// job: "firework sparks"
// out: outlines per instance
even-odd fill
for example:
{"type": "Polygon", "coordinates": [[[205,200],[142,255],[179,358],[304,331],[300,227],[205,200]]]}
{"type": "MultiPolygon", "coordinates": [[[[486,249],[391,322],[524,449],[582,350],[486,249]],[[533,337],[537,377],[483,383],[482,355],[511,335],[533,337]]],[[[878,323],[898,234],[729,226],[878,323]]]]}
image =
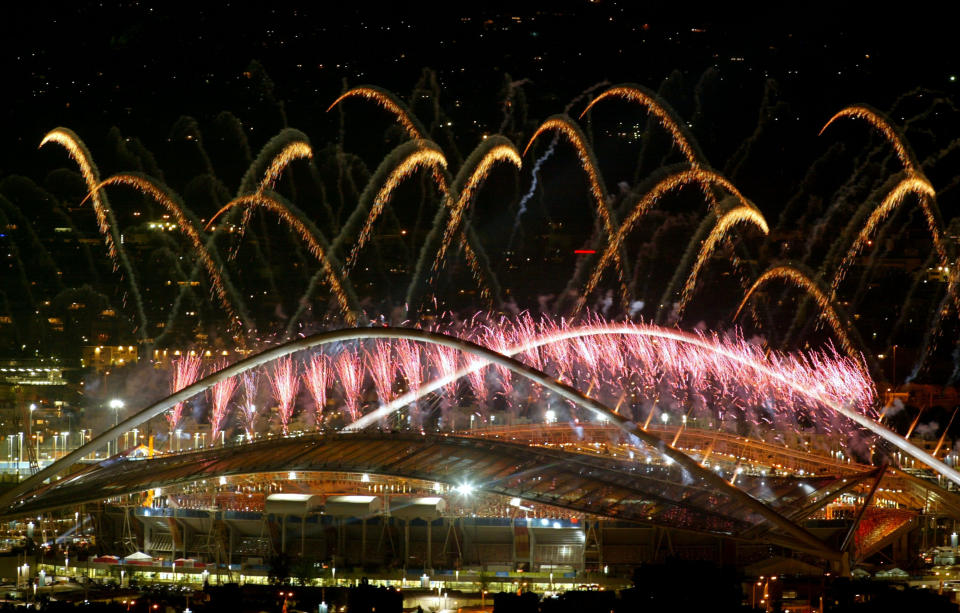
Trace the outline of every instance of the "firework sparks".
{"type": "MultiPolygon", "coordinates": [[[[224,427],[228,414],[231,401],[238,386],[238,381],[236,377],[231,377],[215,384],[211,389],[211,415],[210,419],[211,427],[211,438],[213,442],[217,439],[224,427]]],[[[228,366],[228,362],[222,362],[214,367],[218,371],[228,366]]]]}
{"type": "Polygon", "coordinates": [[[285,169],[294,161],[300,159],[308,159],[313,157],[313,151],[308,143],[300,141],[296,141],[287,145],[273,158],[260,183],[258,188],[258,192],[262,192],[269,189],[273,189],[275,184],[285,169]]]}
{"type": "Polygon", "coordinates": [[[448,190],[447,181],[442,171],[446,169],[446,160],[441,151],[429,146],[422,146],[405,158],[395,167],[377,193],[370,211],[351,251],[346,260],[346,270],[350,269],[355,263],[359,252],[371,236],[374,224],[382,212],[383,208],[402,181],[421,168],[430,168],[434,179],[441,193],[446,197],[448,190]]]}
{"type": "Polygon", "coordinates": [[[58,128],[45,135],[40,144],[40,148],[49,143],[54,143],[63,147],[78,166],[85,182],[100,231],[107,246],[109,255],[116,267],[118,256],[118,248],[110,231],[107,208],[102,198],[100,191],[102,187],[98,173],[92,161],[90,154],[73,132],[64,128],[58,128]]]}
{"type": "Polygon", "coordinates": [[[315,422],[318,428],[322,424],[323,412],[327,402],[327,393],[330,380],[330,362],[326,355],[318,353],[311,356],[304,370],[303,379],[315,403],[315,422]]]}
{"type": "MultiPolygon", "coordinates": [[[[196,355],[185,355],[172,362],[172,377],[170,385],[170,393],[175,393],[187,387],[195,382],[201,377],[202,369],[202,359],[196,355]]],[[[166,415],[170,431],[175,431],[179,425],[182,417],[183,403],[178,403],[166,415]]]]}
{"type": "MultiPolygon", "coordinates": [[[[561,134],[569,140],[576,150],[581,166],[586,174],[597,214],[601,219],[607,236],[612,239],[616,232],[611,212],[606,201],[606,191],[603,186],[595,160],[580,130],[566,116],[554,116],[546,120],[536,131],[530,139],[524,151],[524,156],[537,138],[542,134],[554,130],[561,134]]],[[[629,294],[627,290],[623,276],[623,264],[620,257],[619,249],[612,251],[611,255],[617,272],[622,297],[625,302],[629,294]]]]}
{"type": "Polygon", "coordinates": [[[861,104],[844,108],[829,119],[820,131],[820,136],[837,120],[843,118],[852,118],[864,120],[880,133],[890,144],[894,149],[905,170],[911,173],[917,172],[917,164],[897,131],[879,112],[861,104]]]}
{"type": "Polygon", "coordinates": [[[658,183],[640,198],[628,216],[621,224],[618,230],[613,233],[598,263],[594,268],[583,292],[578,300],[575,312],[579,312],[585,305],[587,299],[594,290],[607,266],[616,259],[623,242],[633,229],[636,223],[662,198],[667,194],[686,185],[697,184],[708,194],[710,185],[716,185],[729,192],[744,206],[754,208],[730,182],[717,173],[702,169],[692,169],[670,175],[658,183]]]}
{"type": "Polygon", "coordinates": [[[259,386],[259,371],[255,370],[248,370],[241,375],[242,381],[243,400],[240,409],[239,416],[247,438],[248,440],[252,440],[256,430],[257,416],[257,408],[256,404],[259,386]]]}
{"type": "Polygon", "coordinates": [[[306,244],[309,251],[321,263],[326,281],[338,303],[345,320],[353,326],[356,322],[356,313],[344,288],[344,282],[335,268],[331,263],[326,250],[320,242],[315,233],[309,228],[305,222],[292,212],[290,207],[285,205],[274,198],[265,194],[259,193],[235,199],[223,206],[211,219],[207,224],[207,230],[222,215],[234,207],[238,206],[253,207],[260,206],[276,214],[295,231],[306,244]]]}
{"type": "Polygon", "coordinates": [[[297,364],[290,357],[286,356],[275,361],[270,378],[270,382],[274,398],[278,404],[277,408],[283,434],[288,434],[289,423],[292,417],[294,405],[299,388],[299,380],[297,364]]]}
{"type": "MultiPolygon", "coordinates": [[[[239,321],[239,316],[235,307],[228,294],[223,274],[204,244],[197,227],[184,210],[171,196],[149,179],[131,174],[119,174],[102,181],[87,197],[91,198],[102,188],[112,185],[125,185],[134,188],[157,202],[172,215],[177,225],[188,239],[192,248],[208,273],[213,291],[232,321],[239,321]]],[[[245,321],[246,328],[253,328],[249,321],[245,321]]]]}
{"type": "Polygon", "coordinates": [[[924,179],[912,174],[895,186],[862,226],[856,238],[848,249],[846,254],[837,269],[832,284],[832,291],[834,295],[853,261],[867,244],[878,226],[894,212],[908,194],[915,194],[918,198],[932,237],[934,245],[942,265],[945,261],[949,265],[937,217],[932,209],[932,201],[936,196],[935,189],[924,179]]]}
{"type": "Polygon", "coordinates": [[[356,421],[359,416],[360,404],[362,400],[364,376],[365,367],[357,351],[350,348],[344,348],[334,362],[334,369],[343,393],[344,406],[351,421],[356,421]]]}
{"type": "Polygon", "coordinates": [[[846,353],[853,359],[859,361],[863,359],[853,342],[846,327],[846,322],[842,320],[836,308],[828,297],[809,276],[792,266],[784,265],[774,267],[766,271],[757,279],[744,296],[733,317],[735,321],[745,306],[756,291],[765,284],[773,280],[784,280],[803,290],[812,297],[820,309],[819,315],[827,321],[846,353]]]}
{"type": "Polygon", "coordinates": [[[340,95],[328,108],[327,113],[342,101],[351,98],[357,97],[369,100],[374,102],[395,116],[397,122],[401,125],[411,138],[416,139],[425,138],[422,128],[418,127],[418,123],[404,104],[391,93],[375,86],[357,86],[340,95]]]}
{"type": "Polygon", "coordinates": [[[751,223],[765,234],[768,234],[769,230],[766,220],[758,210],[752,206],[740,205],[733,208],[721,216],[707,238],[702,245],[694,265],[683,288],[678,312],[682,313],[692,296],[700,273],[717,246],[733,227],[741,223],[751,223]]]}
{"type": "Polygon", "coordinates": [[[502,162],[509,162],[519,169],[522,165],[522,161],[515,147],[511,144],[501,144],[495,146],[483,156],[470,175],[452,207],[440,249],[434,262],[434,268],[439,268],[443,261],[447,251],[462,223],[463,214],[473,199],[477,190],[495,165],[502,162]]]}
{"type": "Polygon", "coordinates": [[[639,86],[633,85],[618,85],[610,88],[591,101],[581,114],[581,118],[586,114],[599,102],[605,99],[614,97],[619,98],[642,105],[670,135],[674,144],[681,152],[690,164],[695,168],[700,165],[700,161],[690,142],[681,128],[678,122],[657,99],[656,95],[639,86]]]}

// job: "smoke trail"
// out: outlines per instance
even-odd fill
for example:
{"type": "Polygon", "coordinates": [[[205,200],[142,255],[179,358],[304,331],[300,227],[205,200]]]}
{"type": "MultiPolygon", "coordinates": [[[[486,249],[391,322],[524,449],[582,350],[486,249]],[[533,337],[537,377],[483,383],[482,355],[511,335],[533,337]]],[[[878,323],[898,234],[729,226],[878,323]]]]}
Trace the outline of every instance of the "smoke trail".
{"type": "Polygon", "coordinates": [[[559,140],[559,136],[557,133],[552,140],[547,150],[536,160],[531,173],[532,177],[531,184],[527,192],[520,200],[513,227],[508,243],[507,250],[511,249],[517,233],[520,227],[521,218],[527,209],[527,203],[534,195],[538,186],[538,181],[540,169],[544,162],[553,155],[556,146],[559,140]]]}
{"type": "MultiPolygon", "coordinates": [[[[521,218],[527,209],[526,205],[535,194],[538,184],[539,172],[543,163],[552,156],[559,139],[559,133],[552,140],[547,150],[536,161],[532,170],[532,182],[527,192],[521,199],[518,205],[518,209],[507,248],[511,249],[516,235],[520,227],[521,218]]],[[[574,105],[597,89],[609,85],[609,80],[603,80],[589,87],[568,102],[562,111],[567,115],[574,105]]],[[[529,82],[529,78],[510,84],[511,95],[513,87],[529,82]]],[[[501,133],[507,121],[506,115],[501,126],[501,133]]]]}

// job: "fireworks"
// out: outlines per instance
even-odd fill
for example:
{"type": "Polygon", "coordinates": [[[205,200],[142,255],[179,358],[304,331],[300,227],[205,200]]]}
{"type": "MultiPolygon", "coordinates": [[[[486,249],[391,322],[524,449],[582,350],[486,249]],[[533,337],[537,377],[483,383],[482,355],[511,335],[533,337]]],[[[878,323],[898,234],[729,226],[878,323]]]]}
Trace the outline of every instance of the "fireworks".
{"type": "Polygon", "coordinates": [[[879,225],[890,216],[908,194],[915,194],[918,198],[930,231],[934,245],[942,264],[949,265],[943,243],[937,216],[932,209],[932,201],[936,196],[935,190],[926,180],[916,176],[909,176],[894,187],[861,227],[859,233],[836,270],[832,285],[832,289],[834,294],[854,259],[866,245],[879,225]]]}
{"type": "Polygon", "coordinates": [[[742,300],[733,317],[734,321],[755,292],[761,287],[772,280],[784,280],[805,291],[816,303],[820,309],[819,315],[827,321],[840,342],[845,352],[854,360],[862,360],[862,356],[856,348],[845,326],[845,320],[840,317],[836,308],[823,290],[806,274],[791,265],[783,265],[774,267],[762,274],[752,285],[742,300]]]}
{"type": "Polygon", "coordinates": [[[424,145],[419,147],[403,159],[396,165],[378,191],[366,220],[346,261],[346,270],[352,268],[359,252],[369,239],[375,222],[394,191],[402,181],[422,167],[433,169],[432,175],[441,193],[446,194],[448,190],[447,180],[441,171],[446,170],[446,160],[441,151],[430,146],[424,145]]]}
{"type": "MultiPolygon", "coordinates": [[[[211,438],[215,441],[222,431],[228,414],[230,402],[238,386],[237,378],[231,377],[217,383],[211,388],[211,413],[210,417],[211,429],[211,438]]],[[[228,365],[225,361],[216,366],[215,370],[220,370],[224,368],[228,365]]]]}
{"type": "Polygon", "coordinates": [[[315,403],[315,422],[318,428],[322,425],[323,412],[327,402],[327,392],[330,381],[330,366],[329,359],[322,353],[312,355],[304,368],[303,379],[315,403]]]}
{"type": "Polygon", "coordinates": [[[342,314],[347,323],[356,324],[356,310],[352,305],[339,274],[329,259],[327,250],[321,244],[318,236],[319,232],[311,228],[303,219],[302,214],[297,214],[289,204],[283,204],[275,198],[263,193],[257,193],[235,199],[223,206],[211,219],[207,225],[207,229],[222,215],[231,209],[238,206],[251,207],[260,206],[276,214],[295,231],[306,244],[311,254],[318,259],[322,266],[327,283],[336,299],[340,307],[342,314]]]}
{"type": "Polygon", "coordinates": [[[102,186],[100,181],[99,174],[93,163],[91,155],[75,133],[65,128],[58,128],[45,135],[39,146],[41,148],[48,143],[53,143],[61,145],[78,166],[85,182],[100,231],[107,246],[109,256],[114,262],[115,266],[118,259],[118,245],[114,240],[111,231],[111,225],[108,218],[108,209],[100,190],[102,186]]]}
{"type": "MultiPolygon", "coordinates": [[[[616,231],[613,220],[613,215],[606,200],[606,193],[593,154],[579,128],[567,117],[563,115],[557,115],[546,120],[536,131],[530,139],[524,151],[524,157],[538,136],[549,131],[555,130],[567,138],[575,148],[582,167],[587,176],[597,214],[602,221],[604,229],[608,237],[613,237],[616,231]]],[[[628,298],[628,293],[623,276],[623,263],[620,256],[618,244],[616,249],[610,251],[617,273],[621,295],[625,302],[628,298]]]]}
{"type": "Polygon", "coordinates": [[[386,110],[394,115],[396,119],[412,139],[423,139],[425,132],[403,103],[390,92],[374,86],[359,86],[349,90],[336,99],[328,108],[328,112],[344,100],[349,98],[358,97],[373,101],[386,110]]]}
{"type": "MultiPolygon", "coordinates": [[[[522,359],[543,347],[543,372],[578,389],[591,389],[592,395],[613,405],[625,390],[635,396],[655,400],[660,404],[699,418],[720,428],[752,427],[759,431],[798,428],[801,417],[811,423],[802,427],[854,436],[858,427],[867,427],[860,416],[871,422],[876,396],[872,382],[856,360],[842,358],[831,351],[790,354],[771,352],[738,338],[725,340],[642,324],[612,325],[598,318],[587,325],[573,326],[547,319],[537,322],[523,316],[517,321],[499,320],[494,335],[484,326],[456,327],[445,331],[481,344],[497,336],[510,344],[498,352],[522,359]]],[[[488,365],[482,360],[469,360],[459,368],[456,352],[444,346],[427,351],[438,377],[354,421],[348,428],[362,428],[385,418],[389,414],[430,393],[440,391],[451,402],[456,401],[456,381],[488,365]]],[[[621,409],[627,418],[641,424],[640,403],[621,409]]]]}
{"type": "Polygon", "coordinates": [[[368,352],[365,357],[368,371],[374,384],[378,398],[381,403],[390,401],[394,398],[393,384],[398,373],[394,365],[393,350],[391,343],[379,340],[374,342],[373,350],[368,352]]]}
{"type": "MultiPolygon", "coordinates": [[[[420,344],[406,340],[402,340],[397,342],[395,350],[399,361],[397,365],[400,375],[406,380],[407,391],[416,390],[421,387],[423,375],[422,368],[422,360],[420,344]]],[[[411,406],[415,417],[420,418],[417,411],[418,407],[416,401],[412,401],[411,406]]]]}
{"type": "Polygon", "coordinates": [[[261,181],[258,188],[258,192],[262,192],[269,189],[272,189],[282,173],[290,163],[298,159],[307,159],[312,158],[313,154],[311,147],[308,143],[301,141],[295,141],[285,146],[272,160],[261,181]]]}
{"type": "Polygon", "coordinates": [[[294,404],[299,388],[300,381],[297,370],[297,365],[290,356],[286,356],[275,361],[270,378],[270,382],[274,398],[278,404],[277,409],[282,431],[284,435],[288,432],[289,423],[293,414],[294,404]]]}
{"type": "Polygon", "coordinates": [[[692,169],[673,174],[660,181],[639,199],[628,216],[621,224],[618,230],[610,235],[610,239],[598,263],[592,270],[592,274],[578,301],[575,312],[579,312],[584,306],[588,297],[595,289],[604,271],[611,261],[615,261],[624,241],[639,220],[662,198],[671,191],[690,184],[697,184],[708,194],[711,185],[716,185],[726,190],[744,206],[755,210],[752,204],[747,201],[731,183],[718,174],[708,170],[692,169]]]}
{"type": "Polygon", "coordinates": [[[136,306],[140,325],[140,339],[146,339],[148,324],[140,292],[137,285],[134,270],[126,255],[119,237],[119,232],[112,210],[109,205],[106,196],[101,190],[99,173],[86,146],[74,132],[65,128],[58,128],[45,135],[40,144],[41,149],[46,143],[55,143],[63,146],[79,167],[87,188],[97,221],[98,227],[107,247],[108,255],[113,262],[115,268],[122,266],[124,274],[128,277],[136,306]]]}
{"type": "Polygon", "coordinates": [[[681,314],[693,294],[699,274],[719,243],[735,225],[742,223],[751,223],[765,234],[770,231],[764,217],[755,207],[744,205],[739,205],[724,213],[717,221],[715,226],[701,246],[698,256],[683,288],[679,309],[681,314]]]}
{"type": "Polygon", "coordinates": [[[256,404],[257,400],[259,377],[258,371],[254,370],[248,370],[242,374],[243,401],[239,413],[240,420],[246,436],[248,440],[252,440],[256,430],[257,416],[257,408],[256,404]]]}
{"type": "MultiPolygon", "coordinates": [[[[175,393],[187,387],[195,382],[201,377],[202,367],[202,362],[200,357],[196,355],[185,355],[172,362],[172,378],[170,384],[170,393],[175,393]]],[[[182,416],[183,403],[177,403],[171,411],[166,414],[170,432],[174,432],[179,426],[182,416]]]]}
{"type": "Polygon", "coordinates": [[[344,348],[334,362],[334,370],[343,393],[343,401],[345,410],[350,421],[355,421],[359,416],[359,410],[362,398],[365,367],[358,352],[350,348],[344,348]]]}
{"type": "Polygon", "coordinates": [[[864,120],[879,132],[889,143],[894,149],[905,170],[911,173],[917,172],[917,165],[913,156],[896,130],[879,112],[864,105],[857,105],[844,108],[829,119],[820,131],[821,136],[829,126],[839,119],[849,117],[864,120]]]}
{"type": "MultiPolygon", "coordinates": [[[[133,187],[163,206],[173,217],[177,225],[188,239],[194,251],[207,272],[214,292],[232,321],[239,320],[238,311],[228,293],[226,280],[219,266],[201,238],[197,225],[181,204],[175,201],[174,197],[148,178],[130,174],[120,174],[109,178],[100,183],[87,197],[91,198],[102,188],[111,185],[125,185],[133,187]]],[[[244,317],[245,328],[253,328],[252,324],[244,317]]]]}
{"type": "Polygon", "coordinates": [[[441,266],[447,251],[462,223],[463,214],[475,195],[476,191],[487,176],[494,165],[503,162],[509,162],[519,169],[522,165],[522,161],[515,147],[509,141],[498,144],[493,136],[489,141],[494,146],[484,153],[468,177],[464,185],[459,191],[455,204],[452,206],[440,249],[433,264],[435,269],[441,266]]]}
{"type": "Polygon", "coordinates": [[[674,143],[694,169],[700,165],[699,158],[678,122],[666,108],[663,102],[658,100],[655,94],[638,85],[626,84],[611,87],[589,103],[580,116],[581,118],[587,113],[599,102],[607,98],[614,97],[641,104],[670,135],[674,143]]]}

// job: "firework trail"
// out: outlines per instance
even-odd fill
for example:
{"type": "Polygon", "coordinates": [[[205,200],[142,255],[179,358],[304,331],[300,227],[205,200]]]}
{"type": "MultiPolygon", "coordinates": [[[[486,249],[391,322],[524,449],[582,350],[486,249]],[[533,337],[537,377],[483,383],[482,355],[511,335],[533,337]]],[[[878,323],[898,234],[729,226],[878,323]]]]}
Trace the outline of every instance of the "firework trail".
{"type": "MultiPolygon", "coordinates": [[[[238,380],[235,376],[216,383],[211,389],[211,415],[210,419],[211,427],[211,442],[215,442],[223,428],[225,424],[231,401],[238,386],[238,380]]],[[[219,363],[214,367],[216,372],[230,365],[225,361],[219,363]]]]}
{"type": "Polygon", "coordinates": [[[287,436],[289,425],[293,412],[300,381],[297,364],[289,355],[275,361],[269,379],[274,398],[278,404],[277,409],[283,434],[287,436]]]}
{"type": "Polygon", "coordinates": [[[734,226],[744,223],[751,223],[765,235],[770,232],[766,221],[762,214],[753,206],[740,205],[733,208],[721,216],[701,247],[693,268],[690,273],[682,291],[679,309],[681,315],[692,297],[694,292],[699,274],[721,240],[726,237],[734,226]]]}
{"type": "Polygon", "coordinates": [[[146,177],[133,174],[120,174],[109,178],[100,183],[87,197],[90,197],[104,187],[111,185],[125,185],[134,188],[163,206],[173,217],[181,231],[185,234],[198,258],[206,269],[214,292],[233,323],[239,323],[250,332],[255,327],[242,306],[242,302],[237,292],[226,276],[224,266],[215,260],[215,251],[209,251],[202,240],[198,228],[198,222],[173,195],[170,191],[146,177]]]}
{"type": "Polygon", "coordinates": [[[359,252],[369,239],[372,233],[374,223],[379,217],[385,205],[390,199],[394,191],[402,181],[421,168],[428,168],[432,169],[432,175],[441,192],[445,194],[448,190],[448,184],[443,172],[446,168],[446,160],[442,153],[437,149],[418,143],[422,145],[406,157],[396,166],[378,190],[369,209],[369,214],[345,262],[345,270],[349,271],[355,263],[359,252]]]}
{"type": "Polygon", "coordinates": [[[59,127],[45,135],[38,147],[42,148],[46,143],[54,143],[63,147],[78,166],[86,184],[97,221],[100,232],[103,237],[115,269],[121,267],[128,279],[133,296],[139,322],[138,333],[141,341],[146,341],[149,332],[148,323],[141,295],[132,265],[127,257],[120,238],[120,233],[115,217],[105,194],[101,192],[101,186],[98,169],[94,164],[89,150],[74,132],[66,128],[59,127]]]}
{"type": "Polygon", "coordinates": [[[365,357],[366,365],[377,394],[378,399],[381,403],[391,401],[396,395],[393,389],[393,385],[397,374],[393,357],[392,344],[386,341],[378,340],[374,342],[373,351],[367,351],[365,357]]]}
{"type": "MultiPolygon", "coordinates": [[[[422,357],[420,345],[414,342],[406,340],[400,340],[396,346],[396,353],[399,361],[397,366],[400,373],[406,382],[407,391],[419,389],[422,383],[423,374],[422,357]]],[[[417,403],[415,401],[411,403],[412,421],[415,421],[415,425],[419,425],[419,412],[417,403]]]]}
{"type": "MultiPolygon", "coordinates": [[[[250,162],[250,152],[246,137],[238,120],[227,112],[218,116],[218,120],[224,117],[239,143],[248,167],[240,181],[237,197],[255,193],[261,193],[273,185],[287,165],[294,160],[312,156],[308,137],[297,129],[285,128],[267,142],[259,152],[256,160],[250,162]]],[[[237,239],[242,238],[249,223],[250,209],[243,209],[243,218],[239,225],[235,223],[235,215],[240,209],[234,209],[206,240],[205,248],[211,253],[217,252],[217,240],[224,228],[239,228],[237,239]]],[[[161,338],[171,329],[181,303],[190,289],[189,283],[180,287],[161,338]]],[[[251,241],[256,259],[266,262],[266,259],[261,251],[259,241],[251,241]]],[[[188,280],[195,280],[204,266],[199,261],[194,267],[188,280]]],[[[272,292],[277,292],[271,267],[267,266],[268,278],[272,292]]],[[[235,249],[229,257],[237,255],[235,249]]]]}
{"type": "MultiPolygon", "coordinates": [[[[510,342],[512,336],[510,327],[505,324],[507,320],[501,319],[497,325],[483,327],[478,335],[478,341],[482,344],[494,350],[502,353],[509,350],[510,342]]],[[[502,396],[509,406],[511,402],[512,393],[514,388],[512,382],[512,372],[508,369],[496,364],[495,369],[498,375],[502,396]]]]}
{"type": "MultiPolygon", "coordinates": [[[[434,227],[438,233],[442,231],[442,221],[448,212],[452,198],[451,187],[452,181],[446,170],[446,159],[437,146],[429,141],[415,140],[401,144],[387,156],[370,179],[355,208],[332,243],[330,253],[339,254],[348,241],[354,241],[348,260],[347,270],[355,263],[359,250],[368,241],[375,223],[396,188],[402,180],[421,167],[431,168],[431,176],[441,195],[441,204],[435,216],[434,227]]],[[[468,226],[465,233],[465,253],[472,274],[484,294],[494,294],[495,283],[480,242],[468,226]]],[[[409,287],[406,303],[410,305],[414,303],[414,293],[420,290],[418,281],[423,279],[425,254],[421,250],[421,258],[414,273],[414,280],[409,287]]],[[[434,242],[428,237],[427,244],[434,242]]]]}
{"type": "Polygon", "coordinates": [[[288,202],[282,202],[277,194],[258,193],[235,199],[225,205],[211,218],[207,225],[208,230],[220,216],[236,207],[262,207],[278,215],[307,245],[309,251],[321,264],[327,283],[338,302],[344,319],[353,326],[356,322],[359,309],[351,287],[341,278],[335,263],[331,261],[332,249],[326,248],[322,243],[322,235],[314,225],[306,220],[305,215],[288,202]]]}
{"type": "MultiPolygon", "coordinates": [[[[441,346],[434,346],[428,354],[432,359],[433,365],[440,378],[449,378],[457,372],[457,366],[459,358],[459,352],[452,348],[441,346]]],[[[447,404],[451,406],[456,403],[457,391],[457,379],[453,378],[443,387],[442,392],[447,404]]]]}
{"type": "Polygon", "coordinates": [[[308,142],[298,141],[294,141],[285,146],[272,160],[269,167],[262,178],[258,187],[258,192],[262,192],[266,190],[272,190],[276,182],[287,167],[294,161],[300,159],[312,159],[313,153],[311,148],[308,142]]]}
{"type": "Polygon", "coordinates": [[[462,188],[456,180],[454,185],[455,203],[450,211],[449,218],[440,249],[436,256],[434,264],[435,269],[439,268],[451,243],[461,226],[464,212],[474,198],[479,187],[487,177],[489,173],[496,164],[506,162],[513,164],[517,169],[521,169],[522,161],[514,145],[506,139],[501,137],[490,137],[484,141],[489,147],[475,165],[471,165],[469,159],[464,168],[473,167],[462,188]]]}
{"type": "MultiPolygon", "coordinates": [[[[521,219],[527,208],[527,203],[535,194],[538,185],[540,170],[544,162],[552,156],[559,141],[559,135],[554,135],[547,150],[535,161],[531,174],[531,185],[519,202],[518,208],[510,238],[506,248],[511,249],[516,235],[520,228],[521,219]]],[[[610,84],[605,80],[591,86],[569,101],[563,110],[563,114],[568,115],[573,106],[599,88],[610,84]]],[[[499,132],[503,133],[507,120],[505,115],[504,122],[499,132]]]]}
{"type": "Polygon", "coordinates": [[[259,371],[255,370],[248,370],[241,375],[243,399],[239,414],[247,439],[251,441],[256,430],[257,414],[256,402],[259,389],[259,371]]]}
{"type": "Polygon", "coordinates": [[[914,381],[919,374],[928,357],[935,347],[938,338],[942,332],[942,321],[948,316],[951,306],[951,299],[955,294],[955,288],[948,287],[947,291],[937,306],[930,314],[930,322],[922,339],[915,364],[910,373],[904,380],[904,383],[910,383],[914,381]]]}
{"type": "Polygon", "coordinates": [[[412,139],[424,139],[427,132],[405,104],[390,92],[379,87],[366,85],[352,88],[339,97],[328,107],[327,113],[345,99],[357,97],[372,101],[393,115],[398,122],[412,139]]]}
{"type": "Polygon", "coordinates": [[[911,174],[918,173],[918,166],[914,156],[905,143],[904,139],[888,120],[884,117],[882,113],[865,105],[857,105],[844,108],[829,119],[820,131],[821,136],[836,120],[843,118],[852,118],[864,120],[881,134],[893,148],[898,158],[906,171],[911,174]]]}
{"type": "Polygon", "coordinates": [[[330,359],[322,353],[315,353],[308,361],[304,370],[303,379],[315,403],[315,422],[317,427],[321,428],[323,417],[323,412],[326,406],[328,396],[327,392],[331,377],[330,359]]]}
{"type": "Polygon", "coordinates": [[[458,235],[462,236],[465,257],[482,298],[490,298],[494,304],[500,304],[500,289],[480,242],[469,222],[463,220],[464,212],[469,206],[479,188],[495,164],[502,162],[509,162],[519,167],[520,159],[513,144],[505,137],[494,135],[482,141],[467,158],[443,199],[443,205],[436,213],[433,224],[421,248],[408,289],[406,301],[408,305],[415,304],[416,293],[433,286],[447,250],[458,235]]]}
{"type": "Polygon", "coordinates": [[[912,175],[903,180],[889,193],[861,227],[860,231],[837,268],[832,284],[832,295],[836,294],[837,289],[847,270],[855,258],[866,245],[878,226],[894,212],[908,194],[915,194],[918,198],[932,236],[933,242],[941,262],[948,262],[943,242],[938,217],[932,209],[932,202],[936,195],[935,190],[925,179],[912,175]]]}
{"type": "Polygon", "coordinates": [[[636,202],[628,216],[624,219],[617,231],[611,234],[604,251],[597,264],[592,270],[591,276],[577,302],[574,313],[581,312],[590,294],[594,291],[605,269],[616,256],[623,247],[623,243],[635,225],[659,200],[672,191],[690,184],[696,184],[708,194],[710,185],[715,185],[727,191],[744,206],[754,208],[727,179],[712,171],[703,169],[690,169],[670,175],[657,183],[636,202]]]}
{"type": "MultiPolygon", "coordinates": [[[[170,393],[175,393],[191,385],[200,379],[202,375],[202,359],[197,355],[191,354],[172,361],[172,370],[173,376],[170,383],[170,393]]],[[[179,425],[182,417],[183,403],[177,403],[165,416],[168,422],[170,433],[174,432],[179,425]]]]}
{"type": "MultiPolygon", "coordinates": [[[[602,222],[604,230],[610,241],[616,233],[613,214],[607,201],[607,195],[600,176],[595,158],[581,130],[566,115],[556,115],[547,119],[537,130],[531,138],[523,153],[524,157],[537,137],[549,131],[556,131],[570,141],[577,153],[581,166],[586,174],[594,202],[596,213],[602,222]]],[[[624,264],[619,247],[612,255],[620,287],[621,299],[626,305],[629,301],[629,293],[624,282],[625,274],[624,264]]]]}
{"type": "Polygon", "coordinates": [[[618,98],[639,104],[644,107],[649,114],[653,115],[660,125],[669,133],[674,144],[681,152],[693,168],[698,168],[702,162],[702,155],[692,145],[693,139],[689,137],[676,117],[676,113],[655,93],[639,85],[633,84],[620,84],[612,87],[605,91],[592,101],[580,115],[581,119],[599,102],[608,98],[618,98]]]}
{"type": "Polygon", "coordinates": [[[554,135],[547,149],[535,162],[532,168],[531,175],[531,184],[528,190],[519,201],[518,208],[510,238],[508,242],[508,250],[512,248],[513,242],[520,227],[521,218],[526,213],[528,201],[535,195],[538,186],[540,170],[544,162],[552,156],[559,141],[559,135],[554,135]]]}
{"type": "Polygon", "coordinates": [[[733,317],[734,321],[738,318],[742,310],[756,291],[765,284],[773,280],[784,280],[807,293],[816,303],[820,309],[819,316],[827,321],[836,336],[840,342],[843,349],[853,360],[860,361],[865,359],[850,336],[848,319],[841,315],[828,296],[809,275],[792,265],[781,265],[770,268],[759,277],[750,288],[742,300],[733,317]]]}
{"type": "Polygon", "coordinates": [[[483,413],[485,418],[486,409],[490,402],[489,386],[487,382],[487,362],[475,356],[467,356],[465,360],[468,366],[475,367],[466,376],[467,381],[474,398],[474,402],[483,413]]]}
{"type": "Polygon", "coordinates": [[[343,392],[344,407],[351,422],[356,421],[359,416],[360,403],[362,402],[364,372],[365,367],[358,353],[350,348],[344,348],[334,362],[333,367],[343,392]]]}

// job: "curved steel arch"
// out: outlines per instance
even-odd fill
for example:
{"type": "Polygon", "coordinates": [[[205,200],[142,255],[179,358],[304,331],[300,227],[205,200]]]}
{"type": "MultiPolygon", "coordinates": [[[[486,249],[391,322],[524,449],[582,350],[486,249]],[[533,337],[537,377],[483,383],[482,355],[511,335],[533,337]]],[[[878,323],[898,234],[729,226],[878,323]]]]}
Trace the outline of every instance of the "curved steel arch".
{"type": "Polygon", "coordinates": [[[284,356],[325,344],[364,339],[401,339],[425,342],[448,347],[483,358],[534,382],[609,421],[625,433],[635,437],[720,492],[724,493],[748,507],[794,538],[826,557],[835,558],[838,554],[814,536],[753,497],[730,484],[719,475],[701,466],[697,461],[643,430],[631,421],[614,412],[598,401],[555,379],[514,359],[472,342],[438,333],[412,329],[383,327],[385,328],[358,328],[330,331],[295,340],[242,360],[204,378],[198,382],[147,407],[7,491],[0,499],[0,507],[9,507],[8,512],[16,512],[16,508],[12,503],[16,500],[22,505],[24,501],[21,496],[46,480],[58,474],[110,440],[204,391],[219,382],[284,356]]]}

